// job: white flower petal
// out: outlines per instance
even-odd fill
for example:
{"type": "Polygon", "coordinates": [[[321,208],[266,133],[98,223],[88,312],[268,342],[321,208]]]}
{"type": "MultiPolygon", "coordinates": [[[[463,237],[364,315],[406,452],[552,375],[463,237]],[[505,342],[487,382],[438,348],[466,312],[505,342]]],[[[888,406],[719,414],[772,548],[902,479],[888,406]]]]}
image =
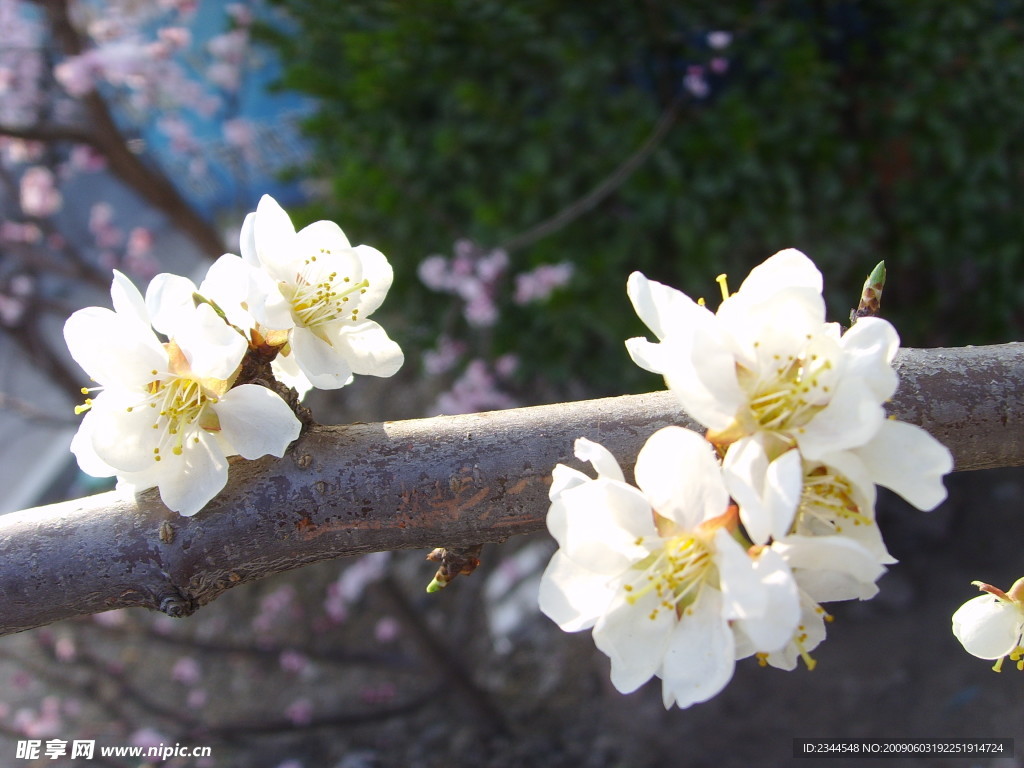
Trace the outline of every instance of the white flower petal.
{"type": "Polygon", "coordinates": [[[952,631],[968,653],[983,659],[997,659],[1007,655],[1016,648],[1021,641],[1021,633],[1024,626],[1024,611],[1016,605],[1000,600],[993,595],[985,594],[971,599],[961,606],[952,616],[952,631]]]}
{"type": "Polygon", "coordinates": [[[599,477],[619,482],[625,482],[625,478],[617,461],[608,449],[601,445],[586,438],[581,437],[574,442],[574,454],[579,460],[590,463],[597,472],[599,477]]]}
{"type": "Polygon", "coordinates": [[[720,467],[710,444],[699,435],[681,427],[671,426],[660,429],[649,438],[639,453],[635,469],[637,483],[659,515],[675,521],[682,529],[693,529],[703,521],[724,514],[728,504],[728,493],[722,479],[720,467]]]}
{"type": "Polygon", "coordinates": [[[158,444],[160,430],[151,429],[156,420],[154,410],[145,405],[119,398],[112,392],[104,391],[94,401],[91,411],[92,427],[90,431],[93,451],[100,460],[120,472],[142,471],[154,463],[154,449],[158,444]]]}
{"type": "Polygon", "coordinates": [[[301,423],[281,397],[267,388],[252,383],[235,387],[227,392],[214,407],[219,420],[223,436],[238,454],[247,459],[255,459],[268,454],[281,457],[291,442],[297,438],[301,429],[301,423]]]}
{"type": "Polygon", "coordinates": [[[142,295],[129,278],[117,270],[113,270],[113,277],[111,289],[112,304],[116,313],[145,327],[150,326],[150,320],[147,311],[145,302],[142,295]]]}
{"type": "Polygon", "coordinates": [[[567,558],[559,551],[554,554],[541,579],[539,598],[540,610],[568,633],[591,628],[607,609],[615,593],[615,589],[609,586],[607,575],[597,574],[582,568],[567,558]]]}
{"type": "Polygon", "coordinates": [[[730,680],[734,671],[735,641],[733,633],[723,614],[720,593],[706,586],[701,592],[699,599],[688,609],[671,634],[660,672],[666,692],[665,699],[672,699],[681,709],[705,701],[718,694],[730,680]]]}
{"type": "Polygon", "coordinates": [[[279,204],[270,195],[264,195],[259,201],[253,222],[253,231],[252,238],[256,255],[261,266],[276,280],[294,281],[295,263],[301,264],[305,254],[299,251],[295,229],[289,216],[279,204]]]}
{"type": "Polygon", "coordinates": [[[87,474],[96,477],[110,477],[117,474],[117,470],[102,460],[95,451],[92,442],[92,434],[97,417],[93,412],[89,411],[85,415],[76,433],[72,439],[70,449],[75,456],[80,469],[87,474]]]}
{"type": "Polygon", "coordinates": [[[186,440],[181,456],[170,454],[161,463],[165,471],[158,484],[161,499],[168,508],[184,516],[192,516],[198,512],[225,487],[228,475],[228,465],[223,453],[212,436],[200,430],[198,442],[186,440]]]}
{"type": "Polygon", "coordinates": [[[842,337],[840,342],[844,353],[844,375],[853,377],[869,387],[879,402],[885,402],[895,394],[898,382],[898,377],[891,364],[899,347],[899,338],[897,332],[889,322],[877,317],[866,317],[858,320],[842,337]]]}
{"type": "Polygon", "coordinates": [[[97,307],[87,307],[72,314],[65,323],[64,336],[71,355],[91,379],[105,386],[116,385],[126,388],[142,388],[154,378],[153,370],[165,371],[167,367],[167,353],[150,329],[109,310],[97,307]]]}
{"type": "Polygon", "coordinates": [[[768,653],[765,658],[768,664],[773,667],[790,671],[796,668],[798,658],[814,650],[826,638],[826,612],[802,590],[799,594],[800,617],[798,621],[798,631],[791,640],[778,651],[768,653]]]}
{"type": "Polygon", "coordinates": [[[773,533],[773,522],[764,497],[765,485],[769,462],[762,442],[757,435],[742,438],[730,445],[725,455],[722,469],[724,481],[730,495],[738,503],[741,521],[748,536],[753,544],[765,544],[773,533]]]}
{"type": "Polygon", "coordinates": [[[241,228],[239,239],[240,254],[243,261],[252,267],[259,268],[261,265],[257,254],[255,242],[255,229],[256,213],[253,212],[246,215],[241,228]]]}
{"type": "Polygon", "coordinates": [[[767,596],[764,609],[760,615],[741,618],[736,623],[751,645],[750,653],[770,653],[782,649],[793,637],[801,615],[799,592],[790,568],[783,558],[773,549],[765,549],[754,561],[754,571],[767,596]]]}
{"type": "Polygon", "coordinates": [[[558,463],[553,470],[552,475],[552,483],[549,489],[549,499],[552,501],[556,500],[561,494],[564,491],[590,481],[593,479],[580,471],[558,463]]]}
{"type": "Polygon", "coordinates": [[[183,317],[195,310],[195,301],[193,296],[197,289],[193,282],[185,277],[168,273],[157,274],[151,281],[146,291],[146,305],[153,327],[158,331],[169,337],[173,336],[177,326],[183,317]]]}
{"type": "Polygon", "coordinates": [[[607,610],[594,625],[593,638],[596,646],[611,659],[611,680],[616,689],[622,693],[630,693],[645,683],[658,671],[676,623],[674,611],[656,610],[659,598],[652,592],[642,597],[634,603],[627,602],[625,592],[618,592],[607,610]]]}
{"type": "Polygon", "coordinates": [[[359,296],[360,317],[364,319],[374,312],[382,303],[391,287],[393,280],[393,269],[385,256],[378,250],[368,245],[358,245],[353,249],[362,266],[362,278],[368,281],[367,291],[359,296]]]}
{"type": "Polygon", "coordinates": [[[714,539],[715,561],[719,574],[723,615],[727,620],[758,617],[765,612],[768,601],[768,595],[755,570],[753,560],[739,543],[735,541],[727,530],[721,528],[716,531],[714,539]]]}
{"type": "Polygon", "coordinates": [[[339,325],[339,333],[331,337],[338,352],[345,359],[354,374],[389,377],[398,372],[404,362],[404,355],[398,344],[389,338],[383,328],[374,321],[365,320],[355,324],[339,325]]]}
{"type": "MultiPolygon", "coordinates": [[[[279,355],[272,361],[272,371],[276,379],[285,386],[296,390],[300,401],[304,398],[307,393],[314,387],[298,366],[293,354],[279,355]]],[[[354,377],[350,376],[343,386],[352,382],[354,377]]]]}
{"type": "Polygon", "coordinates": [[[787,288],[805,288],[820,294],[823,288],[823,279],[821,273],[809,258],[798,250],[790,248],[778,252],[759,265],[753,268],[740,287],[739,292],[759,301],[787,288]]]}
{"type": "Polygon", "coordinates": [[[814,600],[818,603],[854,599],[868,599],[876,594],[878,589],[875,583],[886,570],[874,555],[856,542],[845,536],[811,536],[793,535],[772,544],[772,548],[782,556],[793,571],[799,585],[814,600]]]}
{"type": "Polygon", "coordinates": [[[237,330],[226,323],[209,304],[204,303],[180,316],[173,327],[174,339],[188,360],[192,372],[196,377],[229,380],[239,366],[248,348],[248,342],[237,330]]]}
{"type": "Polygon", "coordinates": [[[694,315],[707,311],[680,291],[655,281],[651,281],[639,272],[632,272],[627,281],[627,294],[638,316],[660,341],[669,336],[686,333],[691,326],[694,315]]]}
{"type": "Polygon", "coordinates": [[[806,427],[798,430],[795,436],[802,454],[806,459],[817,460],[829,453],[862,446],[873,438],[885,420],[884,410],[871,391],[855,378],[843,376],[839,380],[830,403],[809,422],[806,427]]]}
{"type": "MultiPolygon", "coordinates": [[[[339,225],[334,222],[326,220],[319,220],[308,225],[297,232],[298,253],[302,253],[304,258],[315,254],[319,256],[321,250],[339,257],[344,256],[346,264],[358,264],[358,260],[351,254],[352,246],[339,225]]],[[[350,269],[346,269],[354,279],[358,280],[362,279],[361,269],[357,274],[350,273],[350,269]]]]}
{"type": "Polygon", "coordinates": [[[770,532],[772,537],[781,538],[789,532],[802,495],[803,483],[803,464],[799,452],[790,449],[769,464],[766,476],[765,495],[766,508],[771,524],[770,532]]]}
{"type": "Polygon", "coordinates": [[[555,514],[549,514],[549,530],[566,556],[581,566],[595,572],[612,574],[621,572],[645,556],[650,546],[660,541],[649,504],[642,494],[634,488],[622,483],[598,479],[564,491],[552,505],[555,514]],[[564,519],[564,528],[558,522],[564,519]]]}
{"type": "Polygon", "coordinates": [[[947,494],[942,477],[952,471],[953,465],[952,455],[947,448],[920,427],[889,419],[883,421],[873,439],[856,451],[874,482],[892,490],[919,509],[932,510],[945,499],[947,494]]]}
{"type": "Polygon", "coordinates": [[[339,351],[305,328],[295,327],[291,334],[291,353],[304,376],[316,387],[322,389],[336,389],[344,386],[352,380],[352,369],[346,359],[339,351]]]}

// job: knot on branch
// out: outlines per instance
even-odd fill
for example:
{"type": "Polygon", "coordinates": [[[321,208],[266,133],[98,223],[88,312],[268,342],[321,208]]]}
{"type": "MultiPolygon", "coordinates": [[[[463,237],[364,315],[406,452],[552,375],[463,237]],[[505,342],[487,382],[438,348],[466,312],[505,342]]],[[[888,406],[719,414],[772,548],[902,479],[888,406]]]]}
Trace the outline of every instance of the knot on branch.
{"type": "Polygon", "coordinates": [[[175,588],[174,591],[161,594],[154,595],[154,600],[159,611],[175,618],[182,618],[191,615],[198,607],[195,601],[175,588]]]}

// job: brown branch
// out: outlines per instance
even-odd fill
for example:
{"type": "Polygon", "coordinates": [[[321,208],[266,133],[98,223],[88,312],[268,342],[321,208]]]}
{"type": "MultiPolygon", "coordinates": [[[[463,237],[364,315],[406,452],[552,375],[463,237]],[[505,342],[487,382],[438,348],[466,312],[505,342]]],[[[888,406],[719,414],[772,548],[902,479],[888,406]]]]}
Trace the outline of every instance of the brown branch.
{"type": "MultiPolygon", "coordinates": [[[[127,139],[114,119],[106,102],[95,90],[80,98],[85,113],[87,128],[75,132],[73,140],[87,143],[105,156],[109,170],[134,191],[173,221],[176,229],[192,239],[209,258],[216,258],[226,251],[224,243],[216,227],[196,211],[185,199],[166,175],[131,151],[127,139]]],[[[85,43],[71,22],[67,0],[36,0],[45,11],[53,34],[65,54],[69,56],[80,55],[85,49],[85,43]]],[[[26,129],[58,131],[55,127],[42,128],[26,129]]]]}
{"type": "Polygon", "coordinates": [[[99,138],[92,131],[86,130],[79,126],[72,126],[40,123],[22,126],[5,124],[0,124],[0,135],[11,138],[48,143],[67,142],[83,144],[99,148],[99,138]]]}
{"type": "MultiPolygon", "coordinates": [[[[154,490],[129,499],[110,493],[0,516],[0,635],[76,616],[138,604],[184,617],[232,587],[315,562],[367,552],[497,542],[544,527],[551,470],[558,461],[579,465],[572,457],[574,439],[582,435],[603,443],[629,468],[648,435],[671,422],[696,427],[679,410],[670,392],[654,393],[470,415],[344,426],[314,426],[282,458],[234,462],[227,488],[194,518],[183,518],[165,509],[154,490]]],[[[896,361],[902,384],[890,407],[896,417],[922,426],[952,449],[958,470],[1024,465],[1024,343],[983,347],[901,351],[896,361]]]]}

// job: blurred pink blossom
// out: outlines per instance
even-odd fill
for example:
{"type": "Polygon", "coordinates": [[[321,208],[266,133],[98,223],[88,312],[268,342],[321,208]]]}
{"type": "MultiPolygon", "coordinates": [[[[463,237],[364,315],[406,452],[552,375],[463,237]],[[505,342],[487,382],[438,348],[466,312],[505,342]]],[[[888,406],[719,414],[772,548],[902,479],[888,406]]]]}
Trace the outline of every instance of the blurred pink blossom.
{"type": "Polygon", "coordinates": [[[453,339],[443,334],[438,340],[437,346],[432,350],[425,351],[422,357],[424,368],[429,375],[440,375],[452,369],[466,352],[466,343],[453,339]]]}
{"type": "Polygon", "coordinates": [[[57,212],[62,206],[63,201],[60,191],[56,188],[54,174],[48,168],[41,166],[33,166],[25,170],[20,181],[20,201],[23,212],[28,216],[41,218],[49,216],[57,212]]]}
{"type": "Polygon", "coordinates": [[[282,670],[291,673],[297,674],[302,672],[309,667],[309,659],[303,654],[290,649],[284,649],[279,656],[279,664],[282,670]]]}
{"type": "Polygon", "coordinates": [[[47,696],[42,701],[38,712],[28,708],[19,709],[15,714],[13,720],[13,727],[29,738],[46,738],[58,735],[63,727],[63,721],[61,715],[61,699],[56,696],[47,696]]]}
{"type": "Polygon", "coordinates": [[[710,91],[710,89],[705,76],[703,67],[699,65],[691,65],[688,69],[683,81],[684,88],[692,95],[698,99],[706,97],[710,91]]]}
{"type": "Polygon", "coordinates": [[[299,618],[301,614],[301,609],[297,602],[297,593],[293,585],[285,585],[262,597],[259,611],[252,621],[252,628],[258,632],[265,633],[271,630],[278,623],[299,618]]]}
{"type": "Polygon", "coordinates": [[[712,49],[719,50],[723,49],[729,46],[732,40],[732,33],[725,31],[713,31],[708,33],[706,39],[708,44],[712,49]]]}
{"type": "Polygon", "coordinates": [[[496,323],[499,313],[495,299],[497,290],[497,285],[508,266],[508,254],[499,248],[486,253],[470,240],[463,238],[456,241],[453,247],[454,255],[451,259],[438,255],[432,255],[423,260],[418,267],[418,274],[422,282],[432,290],[456,295],[464,301],[463,312],[466,322],[475,327],[490,327],[496,323]]]}
{"type": "Polygon", "coordinates": [[[253,21],[253,15],[251,10],[247,4],[237,2],[228,4],[225,9],[226,13],[231,17],[234,22],[240,26],[250,26],[253,21]]]}
{"type": "Polygon", "coordinates": [[[435,405],[435,411],[441,414],[452,415],[503,409],[516,407],[518,403],[509,395],[499,388],[496,377],[488,368],[487,364],[481,359],[473,359],[464,372],[454,383],[450,390],[440,395],[435,405]]]}
{"type": "Polygon", "coordinates": [[[202,671],[199,662],[194,658],[190,656],[183,656],[176,661],[171,670],[171,678],[176,682],[189,686],[193,686],[199,683],[202,678],[202,671]]]}
{"type": "Polygon", "coordinates": [[[55,641],[54,646],[54,654],[57,659],[62,662],[68,662],[73,661],[76,657],[76,646],[73,638],[68,636],[62,636],[55,641]]]}
{"type": "Polygon", "coordinates": [[[342,623],[348,616],[348,606],[356,602],[362,595],[368,586],[383,577],[390,561],[390,552],[379,552],[361,556],[343,570],[339,577],[327,587],[327,593],[324,603],[324,610],[334,623],[342,623]]]}
{"type": "Polygon", "coordinates": [[[153,728],[148,727],[144,727],[133,732],[129,737],[129,741],[132,746],[141,747],[146,749],[161,746],[169,742],[168,737],[153,728]]]}
{"type": "Polygon", "coordinates": [[[574,269],[573,265],[567,261],[556,264],[542,265],[529,272],[522,273],[516,276],[516,282],[514,300],[519,306],[547,299],[554,290],[567,284],[571,279],[574,269]]]}
{"type": "Polygon", "coordinates": [[[310,700],[306,698],[302,698],[291,703],[285,710],[285,716],[294,724],[298,726],[308,725],[313,719],[314,706],[310,700]]]}
{"type": "Polygon", "coordinates": [[[378,620],[374,628],[374,638],[381,643],[390,643],[397,639],[400,633],[401,627],[397,619],[391,616],[384,616],[378,620]]]}

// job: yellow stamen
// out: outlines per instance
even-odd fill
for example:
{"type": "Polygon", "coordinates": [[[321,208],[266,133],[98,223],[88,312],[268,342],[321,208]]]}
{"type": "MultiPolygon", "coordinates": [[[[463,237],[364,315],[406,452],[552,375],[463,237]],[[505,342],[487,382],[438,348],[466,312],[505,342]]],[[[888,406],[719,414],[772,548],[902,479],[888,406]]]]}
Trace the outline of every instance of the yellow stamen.
{"type": "Polygon", "coordinates": [[[715,281],[719,283],[723,301],[729,298],[730,294],[729,293],[727,282],[727,275],[724,273],[717,276],[715,281]]]}

